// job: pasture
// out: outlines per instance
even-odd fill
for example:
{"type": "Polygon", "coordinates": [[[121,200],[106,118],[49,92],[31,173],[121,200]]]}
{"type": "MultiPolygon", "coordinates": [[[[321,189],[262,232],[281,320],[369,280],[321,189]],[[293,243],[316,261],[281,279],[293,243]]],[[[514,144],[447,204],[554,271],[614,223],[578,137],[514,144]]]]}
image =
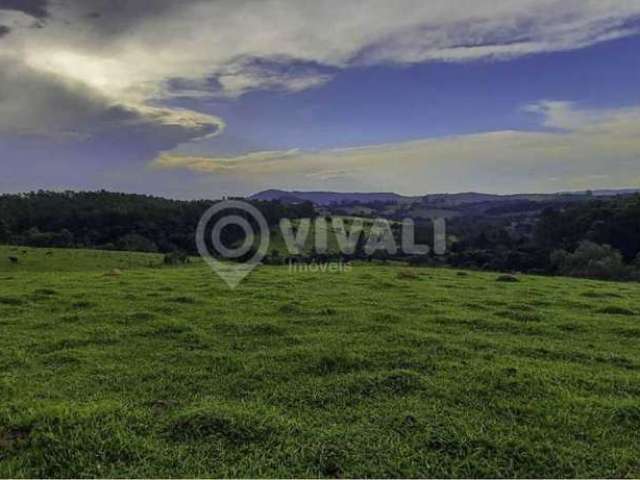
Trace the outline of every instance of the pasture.
{"type": "Polygon", "coordinates": [[[106,252],[0,248],[0,477],[539,477],[640,477],[640,285],[522,275],[517,283],[496,282],[497,274],[363,264],[341,273],[290,272],[287,266],[261,266],[235,290],[230,290],[201,262],[178,268],[162,267],[162,256],[106,252]]]}

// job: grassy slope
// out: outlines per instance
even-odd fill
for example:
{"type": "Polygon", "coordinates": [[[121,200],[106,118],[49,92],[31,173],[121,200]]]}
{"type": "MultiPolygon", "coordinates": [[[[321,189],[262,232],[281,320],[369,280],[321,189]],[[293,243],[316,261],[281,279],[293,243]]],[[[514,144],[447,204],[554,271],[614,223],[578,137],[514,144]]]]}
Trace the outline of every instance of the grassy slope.
{"type": "Polygon", "coordinates": [[[0,476],[109,476],[439,476],[490,477],[640,476],[640,349],[640,285],[526,277],[514,284],[494,282],[496,275],[476,273],[460,276],[449,270],[404,270],[390,267],[357,266],[349,274],[289,273],[286,267],[262,267],[235,291],[230,291],[203,265],[172,269],[133,268],[114,278],[103,274],[111,267],[122,267],[118,255],[97,262],[82,260],[85,271],[54,273],[54,262],[81,261],[81,253],[58,251],[22,267],[46,272],[0,271],[0,476]]]}
{"type": "Polygon", "coordinates": [[[0,245],[0,273],[51,271],[49,272],[80,272],[92,270],[98,271],[102,270],[123,269],[158,266],[163,263],[163,255],[131,252],[122,252],[91,250],[45,249],[0,245]],[[18,264],[13,264],[8,258],[13,257],[18,258],[18,264]]]}

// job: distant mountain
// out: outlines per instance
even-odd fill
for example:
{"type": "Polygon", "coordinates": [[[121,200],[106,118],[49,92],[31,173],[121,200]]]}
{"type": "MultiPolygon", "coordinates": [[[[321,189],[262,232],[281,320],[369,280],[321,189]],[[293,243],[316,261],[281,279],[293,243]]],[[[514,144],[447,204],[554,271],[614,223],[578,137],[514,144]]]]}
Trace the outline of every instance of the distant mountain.
{"type": "Polygon", "coordinates": [[[606,196],[627,195],[631,195],[635,194],[640,193],[640,188],[636,189],[637,188],[628,188],[630,189],[607,190],[595,190],[591,192],[595,196],[606,196]]]}
{"type": "Polygon", "coordinates": [[[308,192],[273,190],[267,190],[251,196],[250,199],[268,201],[278,200],[285,203],[294,203],[311,202],[316,205],[322,206],[358,203],[364,204],[379,203],[411,203],[422,200],[422,197],[410,197],[392,193],[350,193],[328,192],[316,191],[318,192],[308,192]]]}
{"type": "Polygon", "coordinates": [[[570,199],[575,200],[587,199],[593,197],[605,197],[640,193],[640,189],[601,190],[544,194],[520,194],[502,195],[471,192],[448,194],[432,194],[421,196],[405,196],[394,193],[348,193],[320,191],[304,192],[270,189],[248,197],[253,200],[271,201],[278,200],[284,203],[294,203],[310,202],[318,206],[332,206],[357,203],[364,205],[377,203],[396,204],[405,204],[422,203],[449,207],[490,202],[509,202],[518,201],[541,202],[570,199]]]}

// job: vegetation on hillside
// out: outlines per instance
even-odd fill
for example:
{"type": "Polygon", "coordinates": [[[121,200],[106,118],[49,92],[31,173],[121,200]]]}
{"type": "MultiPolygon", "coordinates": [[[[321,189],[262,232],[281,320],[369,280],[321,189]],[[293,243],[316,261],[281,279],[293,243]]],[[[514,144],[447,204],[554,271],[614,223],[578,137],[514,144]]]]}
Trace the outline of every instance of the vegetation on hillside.
{"type": "Polygon", "coordinates": [[[500,216],[460,217],[450,220],[448,224],[449,233],[457,238],[444,262],[457,267],[581,276],[593,278],[625,280],[640,278],[638,263],[640,252],[640,195],[549,206],[531,220],[530,216],[512,215],[500,216]],[[571,259],[571,265],[560,262],[560,258],[571,259]],[[599,263],[597,268],[589,267],[599,263]]]}
{"type": "MultiPolygon", "coordinates": [[[[640,195],[601,199],[585,197],[560,196],[554,201],[515,200],[468,203],[446,208],[460,208],[447,222],[449,250],[445,256],[413,256],[380,252],[375,258],[406,261],[416,266],[450,265],[455,267],[498,271],[572,275],[604,279],[627,280],[640,278],[640,195]]],[[[38,192],[29,194],[0,196],[0,243],[45,247],[67,247],[150,252],[196,254],[195,230],[202,213],[215,202],[209,201],[177,201],[145,196],[109,193],[38,192]]],[[[287,204],[276,201],[256,202],[255,206],[264,214],[273,233],[271,254],[265,261],[270,264],[290,261],[277,227],[282,218],[300,219],[326,215],[330,219],[337,216],[349,217],[336,213],[345,209],[344,204],[332,211],[324,207],[317,210],[309,203],[287,204]]],[[[422,210],[413,204],[394,205],[373,203],[368,206],[370,216],[382,215],[396,221],[406,215],[415,217],[417,242],[433,245],[433,228],[428,218],[435,210],[422,210]]],[[[319,254],[307,247],[297,260],[312,261],[367,259],[365,254],[344,255],[338,250],[333,233],[329,232],[329,252],[319,254]]],[[[224,229],[224,241],[230,245],[241,240],[242,232],[224,229]]],[[[400,229],[397,223],[393,231],[399,236],[400,229]]]]}
{"type": "MultiPolygon", "coordinates": [[[[0,195],[0,244],[7,243],[38,247],[65,247],[166,253],[180,250],[196,254],[195,231],[199,220],[205,211],[216,202],[208,200],[196,201],[180,201],[148,196],[105,192],[51,192],[41,191],[26,194],[14,195],[0,195]]],[[[277,225],[281,218],[295,218],[314,216],[312,204],[289,205],[273,202],[256,202],[257,206],[271,226],[277,225]]]]}

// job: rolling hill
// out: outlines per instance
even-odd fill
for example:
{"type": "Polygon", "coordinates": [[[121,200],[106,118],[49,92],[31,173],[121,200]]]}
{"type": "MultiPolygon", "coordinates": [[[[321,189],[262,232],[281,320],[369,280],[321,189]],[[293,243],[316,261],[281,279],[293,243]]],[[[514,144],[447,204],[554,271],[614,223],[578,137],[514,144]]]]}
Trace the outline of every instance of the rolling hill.
{"type": "Polygon", "coordinates": [[[267,201],[279,200],[284,203],[295,203],[310,202],[318,206],[333,206],[345,204],[355,204],[392,203],[401,204],[422,203],[437,204],[444,207],[450,207],[468,204],[523,201],[541,202],[560,201],[576,201],[589,199],[595,197],[610,197],[618,195],[629,195],[637,193],[639,189],[607,190],[600,190],[585,192],[565,192],[545,194],[511,194],[507,195],[489,194],[472,192],[436,194],[428,194],[421,196],[405,196],[394,193],[367,193],[316,191],[307,192],[270,189],[251,195],[248,199],[267,201]]]}

